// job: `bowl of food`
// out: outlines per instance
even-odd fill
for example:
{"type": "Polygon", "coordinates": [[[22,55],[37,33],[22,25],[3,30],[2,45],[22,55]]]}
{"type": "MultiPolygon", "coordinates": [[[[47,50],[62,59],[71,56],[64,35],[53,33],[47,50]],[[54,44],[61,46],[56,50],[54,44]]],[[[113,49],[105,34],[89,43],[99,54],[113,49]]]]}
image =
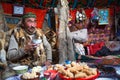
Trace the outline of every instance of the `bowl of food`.
{"type": "Polygon", "coordinates": [[[27,72],[21,75],[21,80],[40,80],[40,75],[35,72],[27,72]]]}
{"type": "Polygon", "coordinates": [[[17,74],[22,74],[28,71],[28,66],[26,65],[19,65],[21,66],[16,66],[12,68],[15,72],[17,74]]]}
{"type": "Polygon", "coordinates": [[[31,72],[34,72],[38,74],[39,76],[41,74],[43,69],[42,68],[41,66],[35,66],[37,67],[33,67],[31,72]]]}
{"type": "Polygon", "coordinates": [[[71,62],[70,64],[66,64],[62,66],[63,65],[56,65],[57,68],[56,69],[58,73],[58,75],[61,79],[62,80],[95,80],[100,74],[97,68],[93,68],[89,66],[85,63],[79,62],[80,63],[76,62],[71,62]]]}
{"type": "Polygon", "coordinates": [[[99,78],[97,77],[101,74],[97,71],[97,74],[93,75],[91,75],[89,76],[84,73],[80,72],[80,73],[75,75],[75,76],[71,78],[67,76],[67,77],[62,74],[58,74],[61,79],[64,80],[95,80],[97,78],[99,78]]]}

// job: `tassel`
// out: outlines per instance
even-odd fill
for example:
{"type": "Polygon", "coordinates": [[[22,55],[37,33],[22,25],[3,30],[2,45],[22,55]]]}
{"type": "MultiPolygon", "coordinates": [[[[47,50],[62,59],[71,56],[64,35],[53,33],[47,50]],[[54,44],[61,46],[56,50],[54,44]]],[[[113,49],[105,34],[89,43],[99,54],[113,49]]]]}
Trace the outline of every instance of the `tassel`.
{"type": "Polygon", "coordinates": [[[40,57],[40,51],[38,50],[40,50],[38,46],[35,51],[35,54],[40,57]]]}

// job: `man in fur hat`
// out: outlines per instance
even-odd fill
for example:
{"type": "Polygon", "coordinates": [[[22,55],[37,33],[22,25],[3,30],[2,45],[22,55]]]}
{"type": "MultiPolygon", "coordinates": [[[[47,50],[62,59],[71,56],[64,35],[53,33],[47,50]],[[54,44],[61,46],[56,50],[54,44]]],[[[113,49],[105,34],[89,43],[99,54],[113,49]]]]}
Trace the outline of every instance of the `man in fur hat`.
{"type": "Polygon", "coordinates": [[[30,66],[41,65],[45,64],[46,65],[50,65],[50,64],[52,61],[52,50],[50,45],[49,42],[48,42],[46,37],[43,33],[41,29],[36,28],[37,24],[36,19],[36,15],[33,13],[30,12],[23,15],[22,21],[20,26],[15,28],[12,35],[11,36],[8,49],[7,56],[8,60],[11,62],[21,64],[25,64],[30,66]]]}

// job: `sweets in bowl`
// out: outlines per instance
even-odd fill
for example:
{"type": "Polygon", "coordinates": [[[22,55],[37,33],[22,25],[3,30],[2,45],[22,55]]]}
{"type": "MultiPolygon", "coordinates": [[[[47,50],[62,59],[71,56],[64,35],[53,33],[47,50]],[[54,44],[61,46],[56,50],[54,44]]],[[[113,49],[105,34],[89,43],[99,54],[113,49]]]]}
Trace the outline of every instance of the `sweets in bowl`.
{"type": "Polygon", "coordinates": [[[41,66],[37,66],[32,68],[32,72],[36,72],[39,76],[41,71],[42,71],[42,67],[41,66]]]}
{"type": "Polygon", "coordinates": [[[57,68],[58,73],[59,71],[59,75],[62,80],[93,80],[99,76],[99,73],[97,69],[95,68],[91,68],[85,63],[80,63],[72,62],[71,64],[67,64],[64,66],[58,65],[56,66],[57,68]]]}
{"type": "Polygon", "coordinates": [[[39,80],[40,78],[39,79],[40,75],[40,71],[42,70],[42,67],[40,66],[36,66],[32,68],[31,72],[27,72],[25,73],[21,76],[21,80],[39,80]]]}
{"type": "Polygon", "coordinates": [[[39,76],[40,75],[36,74],[36,72],[33,72],[29,73],[31,72],[27,72],[25,73],[21,76],[21,80],[39,80],[39,76]]]}

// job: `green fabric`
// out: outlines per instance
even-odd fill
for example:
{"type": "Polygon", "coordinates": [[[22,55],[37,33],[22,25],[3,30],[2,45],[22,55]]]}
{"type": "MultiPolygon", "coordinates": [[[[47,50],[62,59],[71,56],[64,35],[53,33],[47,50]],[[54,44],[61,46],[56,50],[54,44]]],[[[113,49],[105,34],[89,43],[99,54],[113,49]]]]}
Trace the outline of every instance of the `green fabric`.
{"type": "MultiPolygon", "coordinates": [[[[81,57],[80,61],[83,62],[94,60],[95,60],[95,59],[88,57],[84,55],[81,55],[81,57]]],[[[78,60],[78,58],[79,54],[77,52],[75,55],[76,60],[78,60]]]]}
{"type": "Polygon", "coordinates": [[[120,55],[115,55],[119,58],[120,58],[120,55]]]}
{"type": "Polygon", "coordinates": [[[23,15],[23,19],[28,18],[36,18],[36,15],[34,13],[30,12],[27,13],[23,15]]]}

